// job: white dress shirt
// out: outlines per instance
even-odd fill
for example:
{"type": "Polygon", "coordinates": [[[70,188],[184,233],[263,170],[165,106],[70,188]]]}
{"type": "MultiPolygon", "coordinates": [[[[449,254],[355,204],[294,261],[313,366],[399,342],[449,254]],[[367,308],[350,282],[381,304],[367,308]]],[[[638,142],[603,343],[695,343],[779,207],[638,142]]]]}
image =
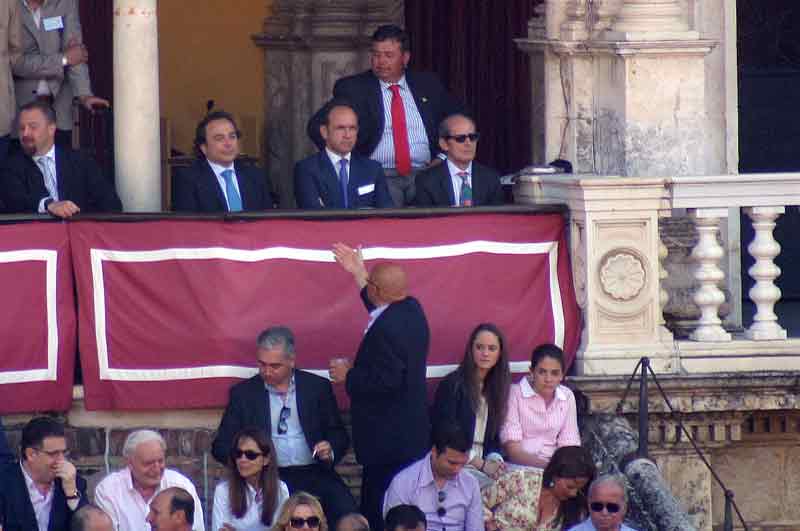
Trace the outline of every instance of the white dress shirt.
{"type": "Polygon", "coordinates": [[[454,196],[454,206],[460,205],[462,180],[458,173],[463,172],[467,172],[467,182],[472,189],[472,163],[471,161],[466,169],[462,169],[457,166],[448,158],[447,161],[447,165],[451,180],[454,196]]]}
{"type": "Polygon", "coordinates": [[[381,138],[370,158],[377,161],[386,169],[395,169],[396,165],[395,160],[394,139],[393,135],[391,106],[393,95],[390,86],[396,84],[400,86],[400,94],[402,98],[405,114],[411,163],[412,168],[421,168],[427,165],[431,158],[429,141],[425,126],[405,76],[396,83],[387,83],[383,81],[379,81],[382,98],[384,115],[384,128],[381,134],[381,138]]]}
{"type": "Polygon", "coordinates": [[[29,495],[34,511],[39,531],[47,531],[49,526],[50,516],[52,506],[54,489],[54,485],[52,482],[46,495],[42,495],[36,486],[33,480],[27,472],[24,466],[20,463],[21,468],[29,495]]]}
{"type": "MultiPolygon", "coordinates": [[[[212,530],[217,531],[225,524],[229,524],[239,531],[262,531],[271,529],[262,524],[260,519],[262,508],[262,503],[260,499],[256,500],[257,492],[251,485],[247,484],[247,510],[241,518],[235,518],[232,513],[229,495],[228,481],[223,481],[217,484],[214,494],[212,518],[212,530]]],[[[283,504],[289,497],[289,490],[283,481],[278,480],[277,502],[272,517],[272,525],[276,522],[283,504]]]]}
{"type": "Polygon", "coordinates": [[[149,531],[151,528],[146,519],[149,509],[150,503],[159,492],[171,487],[180,487],[189,492],[194,499],[195,505],[193,531],[205,531],[202,507],[195,488],[193,484],[189,479],[178,472],[170,469],[165,469],[159,487],[150,499],[145,500],[138,491],[134,489],[130,468],[126,467],[107,476],[97,485],[95,492],[95,503],[111,517],[116,531],[149,531]]]}
{"type": "Polygon", "coordinates": [[[222,176],[222,172],[226,170],[231,170],[233,173],[233,177],[232,182],[241,200],[241,192],[238,183],[238,177],[235,169],[235,165],[231,164],[227,167],[208,160],[207,161],[216,177],[229,210],[230,206],[227,195],[226,181],[224,176],[222,176]]]}

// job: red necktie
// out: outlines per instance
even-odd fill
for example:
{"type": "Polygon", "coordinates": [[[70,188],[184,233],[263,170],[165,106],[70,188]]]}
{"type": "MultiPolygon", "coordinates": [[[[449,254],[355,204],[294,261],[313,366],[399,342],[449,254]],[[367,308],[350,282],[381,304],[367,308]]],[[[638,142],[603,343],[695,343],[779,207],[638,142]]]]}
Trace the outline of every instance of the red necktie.
{"type": "Polygon", "coordinates": [[[406,123],[406,117],[399,84],[389,85],[392,92],[391,113],[394,145],[395,151],[395,166],[398,174],[404,176],[410,174],[411,168],[410,153],[406,123]]]}

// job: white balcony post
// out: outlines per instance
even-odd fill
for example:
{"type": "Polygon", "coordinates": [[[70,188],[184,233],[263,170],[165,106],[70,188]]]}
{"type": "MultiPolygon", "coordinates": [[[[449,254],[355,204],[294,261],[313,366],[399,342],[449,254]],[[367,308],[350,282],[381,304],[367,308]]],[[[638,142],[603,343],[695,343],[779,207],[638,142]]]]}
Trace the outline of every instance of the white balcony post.
{"type": "Polygon", "coordinates": [[[750,297],[756,305],[757,310],[753,323],[745,333],[747,339],[760,340],[766,340],[787,339],[787,332],[778,323],[774,308],[775,303],[780,300],[781,291],[773,282],[781,273],[780,268],[774,263],[774,259],[780,252],[781,247],[773,236],[776,218],[785,212],[785,207],[752,207],[744,209],[752,221],[755,233],[755,237],[748,247],[748,250],[755,260],[755,264],[747,271],[756,282],[749,292],[750,297]]]}
{"type": "Polygon", "coordinates": [[[160,211],[162,203],[161,196],[161,169],[157,0],[114,0],[114,19],[113,30],[114,52],[114,133],[116,180],[117,190],[126,211],[160,211]]]}
{"type": "Polygon", "coordinates": [[[692,333],[690,337],[696,341],[713,342],[731,341],[731,335],[722,328],[718,312],[719,308],[725,301],[724,293],[720,290],[719,285],[725,278],[724,272],[719,267],[720,260],[724,255],[724,249],[718,244],[717,237],[719,230],[719,220],[726,217],[729,211],[725,208],[715,208],[711,209],[690,209],[690,214],[695,220],[699,238],[691,254],[692,259],[698,263],[695,273],[695,278],[698,282],[699,286],[693,297],[695,304],[700,308],[701,314],[698,326],[692,333]]]}

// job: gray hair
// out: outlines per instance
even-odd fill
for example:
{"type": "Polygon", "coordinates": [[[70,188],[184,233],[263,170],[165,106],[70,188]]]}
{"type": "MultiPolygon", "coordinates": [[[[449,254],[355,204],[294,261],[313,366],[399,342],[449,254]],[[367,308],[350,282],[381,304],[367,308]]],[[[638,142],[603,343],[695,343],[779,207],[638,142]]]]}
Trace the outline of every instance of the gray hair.
{"type": "Polygon", "coordinates": [[[80,508],[75,512],[70,520],[70,531],[84,531],[89,529],[90,523],[93,517],[104,517],[108,519],[108,523],[113,526],[113,522],[110,516],[94,504],[88,503],[80,508]]]}
{"type": "Polygon", "coordinates": [[[167,447],[164,438],[157,432],[152,430],[144,429],[131,432],[126,439],[123,448],[122,453],[124,457],[128,458],[132,456],[139,445],[147,442],[158,441],[163,451],[166,451],[167,447]]]}
{"type": "Polygon", "coordinates": [[[463,118],[467,120],[472,123],[473,127],[477,127],[476,126],[475,120],[465,114],[461,113],[455,113],[447,116],[440,122],[439,127],[439,138],[443,139],[447,138],[450,134],[450,120],[457,118],[463,118]]]}
{"type": "Polygon", "coordinates": [[[627,483],[625,477],[619,474],[604,474],[594,480],[589,487],[588,495],[588,499],[591,500],[597,488],[605,484],[613,484],[621,489],[623,498],[623,503],[626,508],[628,504],[627,483]]]}
{"type": "Polygon", "coordinates": [[[258,337],[257,342],[259,348],[270,350],[280,347],[282,348],[286,357],[291,358],[295,358],[295,341],[293,333],[288,327],[282,326],[276,326],[265,329],[258,337]]]}

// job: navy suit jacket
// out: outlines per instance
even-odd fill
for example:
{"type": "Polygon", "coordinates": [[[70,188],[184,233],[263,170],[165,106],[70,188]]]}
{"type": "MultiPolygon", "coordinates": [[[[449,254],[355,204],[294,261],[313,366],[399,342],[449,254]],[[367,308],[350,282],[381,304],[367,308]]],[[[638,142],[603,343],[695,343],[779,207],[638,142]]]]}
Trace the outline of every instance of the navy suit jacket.
{"type": "MultiPolygon", "coordinates": [[[[440,382],[437,388],[432,409],[432,424],[436,426],[441,424],[455,422],[469,439],[471,448],[474,441],[474,436],[476,420],[476,414],[473,410],[470,399],[458,373],[453,372],[440,382]]],[[[502,453],[498,430],[490,439],[484,431],[483,457],[493,452],[502,453]]],[[[496,412],[488,410],[488,419],[492,419],[496,412]]]]}
{"type": "MultiPolygon", "coordinates": [[[[299,420],[310,449],[319,442],[326,439],[333,447],[335,463],[341,460],[349,446],[349,439],[340,415],[330,382],[326,379],[305,371],[298,369],[294,370],[299,420]]],[[[263,380],[259,374],[235,385],[230,389],[230,398],[212,446],[212,454],[216,460],[223,464],[227,462],[231,446],[236,433],[245,428],[260,428],[271,434],[271,417],[268,396],[263,380]]]]}
{"type": "MultiPolygon", "coordinates": [[[[351,399],[351,412],[354,446],[358,462],[363,465],[406,463],[423,457],[431,449],[430,426],[427,403],[426,370],[430,333],[427,320],[419,302],[411,296],[390,304],[374,322],[362,339],[352,368],[347,374],[346,389],[351,399]]],[[[361,295],[368,311],[374,309],[363,288],[361,295]]]]}
{"type": "MultiPolygon", "coordinates": [[[[228,206],[216,176],[206,159],[199,159],[187,168],[182,168],[177,171],[173,184],[173,211],[208,212],[228,212],[228,206]]],[[[244,211],[252,211],[265,210],[274,208],[274,203],[270,181],[263,170],[234,160],[234,168],[238,183],[244,211]]]]}
{"type": "MultiPolygon", "coordinates": [[[[117,212],[122,210],[122,205],[111,182],[105,178],[96,162],[80,152],[56,146],[55,152],[58,194],[60,200],[69,200],[75,203],[83,213],[102,212],[117,212]]],[[[44,176],[33,158],[19,151],[17,154],[7,161],[0,191],[5,197],[6,210],[11,213],[36,213],[41,199],[49,195],[44,183],[44,176]]]]}
{"type": "MultiPolygon", "coordinates": [[[[455,199],[451,177],[447,162],[442,163],[419,173],[416,178],[416,193],[414,204],[419,207],[454,206],[455,199]]],[[[499,175],[495,170],[472,161],[472,186],[473,206],[500,205],[504,204],[504,197],[499,175]]]]}
{"type": "MultiPolygon", "coordinates": [[[[13,462],[0,467],[0,521],[2,525],[3,531],[34,531],[38,529],[34,511],[19,462],[13,462]]],[[[61,486],[61,482],[58,478],[55,483],[48,531],[68,531],[70,524],[72,513],[67,504],[64,492],[61,486]]],[[[79,507],[87,503],[86,492],[86,482],[80,475],[77,479],[77,486],[80,493],[79,507]]]]}
{"type": "MultiPolygon", "coordinates": [[[[379,79],[369,70],[358,74],[342,78],[336,82],[333,91],[334,98],[346,100],[355,108],[359,121],[359,128],[357,142],[353,151],[368,158],[374,151],[382,137],[385,125],[384,108],[379,79]]],[[[443,118],[457,112],[464,112],[463,106],[451,97],[437,76],[432,73],[407,70],[405,76],[424,124],[432,156],[438,152],[438,127],[443,118]]],[[[325,144],[319,129],[323,122],[322,109],[310,119],[306,132],[319,149],[323,149],[325,144]]]]}
{"type": "MultiPolygon", "coordinates": [[[[345,208],[339,183],[338,174],[332,164],[327,152],[323,150],[296,163],[294,170],[295,197],[299,208],[308,209],[337,208],[345,208]]],[[[393,203],[386,183],[386,179],[382,168],[378,162],[357,155],[353,152],[348,167],[348,206],[353,209],[369,207],[378,208],[392,207],[393,203]],[[371,186],[371,192],[359,193],[367,186],[371,186]]]]}

